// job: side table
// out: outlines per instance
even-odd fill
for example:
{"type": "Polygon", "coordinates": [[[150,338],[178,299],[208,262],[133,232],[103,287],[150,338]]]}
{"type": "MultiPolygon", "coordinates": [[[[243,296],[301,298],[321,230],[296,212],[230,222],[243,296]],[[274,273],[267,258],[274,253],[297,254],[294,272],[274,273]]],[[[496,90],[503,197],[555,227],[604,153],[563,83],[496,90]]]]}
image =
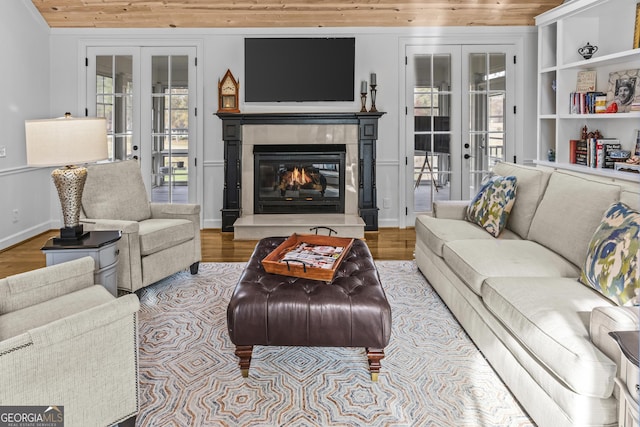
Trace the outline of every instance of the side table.
{"type": "Polygon", "coordinates": [[[110,292],[117,297],[117,271],[118,255],[117,242],[121,237],[121,231],[91,231],[87,237],[78,241],[66,242],[54,242],[53,238],[49,239],[41,249],[46,254],[46,266],[53,265],[87,256],[91,256],[95,261],[96,266],[94,276],[95,282],[101,284],[110,292]]]}
{"type": "Polygon", "coordinates": [[[621,427],[635,427],[639,425],[639,404],[640,390],[639,345],[640,331],[617,331],[609,333],[614,339],[620,348],[621,352],[620,369],[619,377],[615,380],[619,388],[619,408],[618,425],[621,427]]]}

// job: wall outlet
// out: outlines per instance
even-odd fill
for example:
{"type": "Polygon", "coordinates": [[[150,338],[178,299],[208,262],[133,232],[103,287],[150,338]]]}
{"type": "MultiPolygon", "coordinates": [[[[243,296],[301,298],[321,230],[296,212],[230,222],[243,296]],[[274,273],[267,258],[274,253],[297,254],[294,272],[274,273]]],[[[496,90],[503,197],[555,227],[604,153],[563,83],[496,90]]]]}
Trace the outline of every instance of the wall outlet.
{"type": "Polygon", "coordinates": [[[12,222],[15,223],[19,222],[20,218],[20,213],[18,209],[13,209],[12,214],[12,222]]]}
{"type": "Polygon", "coordinates": [[[391,208],[391,199],[389,198],[383,198],[383,207],[384,209],[388,209],[391,208]]]}
{"type": "Polygon", "coordinates": [[[2,158],[6,157],[6,146],[0,146],[0,158],[2,158]]]}

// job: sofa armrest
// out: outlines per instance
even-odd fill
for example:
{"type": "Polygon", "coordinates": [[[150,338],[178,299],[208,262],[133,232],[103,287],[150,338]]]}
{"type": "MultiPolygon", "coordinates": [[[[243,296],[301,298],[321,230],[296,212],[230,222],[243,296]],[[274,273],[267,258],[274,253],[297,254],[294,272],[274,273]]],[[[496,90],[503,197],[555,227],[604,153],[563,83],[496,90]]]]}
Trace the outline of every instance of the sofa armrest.
{"type": "Polygon", "coordinates": [[[468,208],[470,202],[462,200],[446,200],[444,201],[434,201],[433,206],[433,217],[439,218],[452,219],[458,219],[462,220],[466,219],[467,208],[468,208]]]}
{"type": "Polygon", "coordinates": [[[597,307],[591,312],[590,319],[590,333],[591,341],[604,353],[615,362],[619,364],[620,356],[620,350],[613,338],[609,336],[609,332],[636,330],[640,329],[639,318],[640,320],[640,307],[602,306],[604,307],[597,307]]]}
{"type": "Polygon", "coordinates": [[[137,314],[139,303],[137,296],[130,294],[53,322],[0,342],[0,375],[2,379],[0,390],[0,401],[4,405],[43,405],[53,401],[57,404],[65,406],[65,420],[70,425],[112,425],[138,413],[138,369],[137,314]]]}
{"type": "Polygon", "coordinates": [[[95,261],[89,256],[82,258],[14,275],[0,280],[0,315],[25,308],[94,285],[94,279],[95,261]]]}
{"type": "Polygon", "coordinates": [[[34,345],[43,347],[48,346],[54,346],[63,341],[72,340],[76,339],[84,334],[93,333],[120,319],[131,315],[135,313],[139,310],[140,306],[138,297],[134,294],[128,294],[101,305],[97,306],[33,329],[28,332],[34,345]]]}
{"type": "Polygon", "coordinates": [[[124,234],[138,233],[139,229],[139,223],[135,221],[121,220],[103,219],[83,218],[79,221],[83,224],[85,231],[101,231],[120,230],[124,234]]]}

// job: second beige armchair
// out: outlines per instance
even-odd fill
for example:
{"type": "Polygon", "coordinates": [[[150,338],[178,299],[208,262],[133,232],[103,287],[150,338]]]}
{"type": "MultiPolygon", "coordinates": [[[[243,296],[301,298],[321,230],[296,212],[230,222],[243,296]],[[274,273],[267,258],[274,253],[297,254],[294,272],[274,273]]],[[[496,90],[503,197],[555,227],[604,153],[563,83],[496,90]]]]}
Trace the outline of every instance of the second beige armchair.
{"type": "Polygon", "coordinates": [[[118,271],[118,288],[128,292],[133,292],[189,267],[192,274],[197,274],[201,255],[200,230],[200,206],[195,204],[150,203],[137,160],[129,160],[118,162],[98,164],[88,166],[88,173],[82,200],[82,222],[86,230],[122,230],[122,237],[118,243],[119,254],[118,271]]]}

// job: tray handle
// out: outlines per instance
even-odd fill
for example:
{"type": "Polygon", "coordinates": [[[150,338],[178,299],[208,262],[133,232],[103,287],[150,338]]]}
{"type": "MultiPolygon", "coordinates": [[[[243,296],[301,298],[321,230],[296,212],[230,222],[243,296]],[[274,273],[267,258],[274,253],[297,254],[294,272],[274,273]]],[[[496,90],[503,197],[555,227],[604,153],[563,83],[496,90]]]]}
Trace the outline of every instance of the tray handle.
{"type": "Polygon", "coordinates": [[[306,273],[306,266],[309,265],[311,266],[312,264],[306,262],[301,260],[282,260],[287,264],[287,268],[289,272],[290,271],[290,267],[289,262],[298,263],[302,264],[303,268],[303,272],[306,273]]]}
{"type": "Polygon", "coordinates": [[[311,231],[315,230],[315,233],[317,236],[319,228],[320,229],[324,229],[329,230],[329,232],[328,236],[331,236],[332,234],[333,233],[337,235],[338,233],[337,231],[329,227],[323,226],[317,226],[309,229],[311,231]]]}

